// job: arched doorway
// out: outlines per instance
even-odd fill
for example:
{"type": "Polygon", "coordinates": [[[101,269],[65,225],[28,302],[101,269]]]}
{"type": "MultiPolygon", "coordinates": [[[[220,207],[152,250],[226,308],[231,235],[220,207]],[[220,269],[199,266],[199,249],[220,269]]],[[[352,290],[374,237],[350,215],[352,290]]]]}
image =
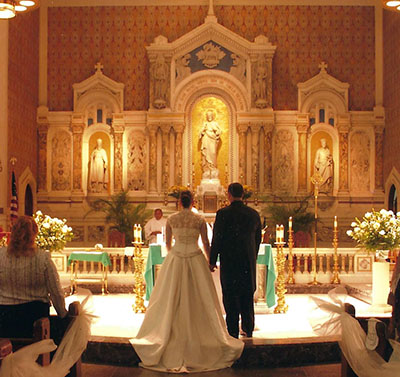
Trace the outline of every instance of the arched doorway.
{"type": "Polygon", "coordinates": [[[32,216],[33,214],[33,195],[32,190],[29,184],[26,186],[25,193],[24,212],[24,214],[28,216],[32,216]]]}
{"type": "Polygon", "coordinates": [[[391,185],[390,192],[389,190],[389,195],[388,206],[389,210],[392,210],[396,215],[397,211],[397,191],[395,185],[391,185]]]}

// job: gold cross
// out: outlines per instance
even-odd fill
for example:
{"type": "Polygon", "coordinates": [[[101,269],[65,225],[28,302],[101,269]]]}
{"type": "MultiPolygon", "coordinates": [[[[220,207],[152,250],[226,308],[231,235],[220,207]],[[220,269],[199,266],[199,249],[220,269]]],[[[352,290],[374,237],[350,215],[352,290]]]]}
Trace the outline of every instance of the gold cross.
{"type": "Polygon", "coordinates": [[[324,63],[326,62],[322,62],[317,66],[319,67],[321,71],[326,71],[327,67],[328,69],[328,64],[324,63]]]}
{"type": "Polygon", "coordinates": [[[102,72],[102,69],[105,67],[99,62],[98,61],[94,67],[96,70],[96,72],[102,72]]]}

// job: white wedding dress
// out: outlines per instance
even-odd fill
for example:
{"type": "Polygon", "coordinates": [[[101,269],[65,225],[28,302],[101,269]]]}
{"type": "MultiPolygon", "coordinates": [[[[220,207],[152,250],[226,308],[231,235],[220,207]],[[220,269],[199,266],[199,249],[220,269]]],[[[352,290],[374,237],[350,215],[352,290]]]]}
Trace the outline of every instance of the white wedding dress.
{"type": "Polygon", "coordinates": [[[135,350],[142,361],[141,366],[147,368],[160,371],[181,373],[186,372],[197,372],[214,370],[230,367],[236,359],[240,357],[244,346],[243,342],[230,336],[227,331],[207,261],[198,245],[198,238],[202,228],[206,230],[204,218],[185,209],[178,213],[171,216],[166,223],[171,226],[175,243],[164,262],[153,290],[144,320],[136,338],[130,340],[135,350]]]}

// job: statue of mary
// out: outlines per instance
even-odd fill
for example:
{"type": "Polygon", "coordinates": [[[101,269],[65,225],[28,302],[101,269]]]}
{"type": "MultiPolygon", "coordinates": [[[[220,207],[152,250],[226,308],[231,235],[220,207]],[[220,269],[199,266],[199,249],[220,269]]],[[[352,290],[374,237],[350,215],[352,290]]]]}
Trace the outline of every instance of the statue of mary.
{"type": "Polygon", "coordinates": [[[210,109],[205,114],[206,118],[203,124],[200,134],[201,146],[203,179],[218,179],[217,157],[218,147],[220,140],[220,136],[222,132],[215,118],[214,111],[210,109]]]}

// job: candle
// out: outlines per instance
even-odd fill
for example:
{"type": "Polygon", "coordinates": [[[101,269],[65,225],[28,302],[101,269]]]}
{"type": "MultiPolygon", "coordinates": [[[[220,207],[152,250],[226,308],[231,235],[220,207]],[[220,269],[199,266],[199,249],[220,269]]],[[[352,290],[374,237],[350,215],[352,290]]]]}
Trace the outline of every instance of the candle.
{"type": "Polygon", "coordinates": [[[276,242],[279,242],[279,226],[277,223],[276,228],[276,242]]]}
{"type": "Polygon", "coordinates": [[[134,224],[133,229],[133,242],[137,242],[137,226],[138,225],[134,224]]]}
{"type": "Polygon", "coordinates": [[[292,229],[292,216],[290,216],[289,219],[289,231],[293,230],[292,229]]]}
{"type": "Polygon", "coordinates": [[[141,243],[142,241],[142,229],[140,224],[138,224],[137,233],[138,231],[138,243],[141,243]]]}
{"type": "Polygon", "coordinates": [[[334,230],[337,230],[337,216],[334,216],[334,230]]]}
{"type": "Polygon", "coordinates": [[[280,230],[280,242],[283,242],[284,240],[284,227],[281,223],[280,230]]]}

